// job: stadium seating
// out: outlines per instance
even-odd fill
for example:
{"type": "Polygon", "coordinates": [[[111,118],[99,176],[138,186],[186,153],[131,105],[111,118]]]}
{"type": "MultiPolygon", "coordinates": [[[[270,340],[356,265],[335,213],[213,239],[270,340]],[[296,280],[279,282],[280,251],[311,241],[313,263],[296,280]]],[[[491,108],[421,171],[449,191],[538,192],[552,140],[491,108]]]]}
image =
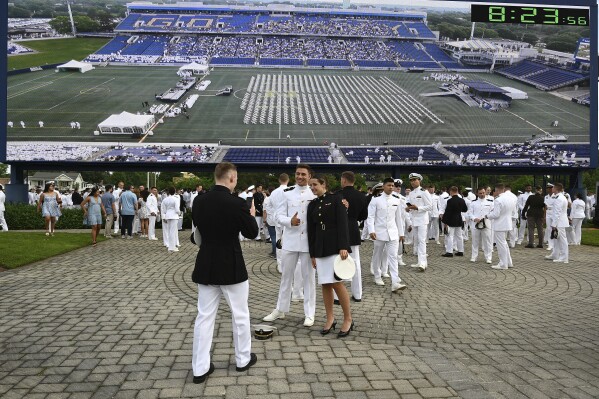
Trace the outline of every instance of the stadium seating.
{"type": "Polygon", "coordinates": [[[384,60],[378,61],[380,60],[353,60],[354,64],[362,68],[397,68],[397,64],[396,64],[392,61],[384,60]]]}
{"type": "Polygon", "coordinates": [[[261,58],[259,61],[260,65],[265,66],[284,66],[288,67],[293,66],[303,66],[303,61],[300,59],[278,58],[261,58]]]}
{"type": "Polygon", "coordinates": [[[448,55],[435,44],[431,43],[425,43],[423,44],[425,48],[427,53],[436,61],[441,62],[456,62],[448,55]]]}
{"type": "Polygon", "coordinates": [[[577,83],[587,78],[585,75],[569,70],[558,68],[527,60],[520,63],[497,70],[497,73],[538,87],[545,90],[552,90],[577,83]]]}
{"type": "Polygon", "coordinates": [[[384,162],[387,162],[387,156],[391,154],[391,162],[418,162],[419,153],[422,148],[423,152],[422,157],[422,162],[436,162],[447,161],[447,156],[439,152],[431,146],[419,146],[413,147],[409,146],[403,147],[369,147],[362,146],[358,147],[343,147],[342,151],[349,163],[364,163],[367,155],[369,158],[369,163],[376,163],[380,162],[380,156],[384,155],[384,162]]]}
{"type": "Polygon", "coordinates": [[[246,163],[287,163],[287,158],[289,158],[289,163],[296,164],[299,155],[301,162],[314,163],[326,163],[330,153],[327,148],[313,148],[293,147],[295,148],[283,147],[278,148],[269,147],[249,148],[230,148],[225,155],[223,161],[246,163]]]}
{"type": "Polygon", "coordinates": [[[7,42],[7,53],[8,55],[17,54],[21,54],[30,53],[34,51],[32,50],[19,44],[11,42],[7,42]]]}

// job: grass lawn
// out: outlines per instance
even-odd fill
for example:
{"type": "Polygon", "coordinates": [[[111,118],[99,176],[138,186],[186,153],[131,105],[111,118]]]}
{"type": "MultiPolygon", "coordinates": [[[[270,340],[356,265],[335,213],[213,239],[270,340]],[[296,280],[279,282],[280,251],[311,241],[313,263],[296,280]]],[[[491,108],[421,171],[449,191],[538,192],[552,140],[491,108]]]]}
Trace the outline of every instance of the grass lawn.
{"type": "MultiPolygon", "coordinates": [[[[1,233],[0,246],[0,267],[8,269],[11,269],[31,263],[49,258],[53,256],[69,252],[79,248],[91,245],[91,232],[85,233],[71,233],[57,232],[54,237],[46,237],[44,232],[37,233],[10,231],[5,233],[1,233]]],[[[98,241],[104,241],[105,239],[102,235],[98,235],[98,241]]]]}
{"type": "Polygon", "coordinates": [[[80,61],[106,44],[110,38],[68,38],[66,39],[54,39],[30,41],[22,42],[21,44],[32,49],[37,51],[36,53],[11,56],[7,57],[8,71],[15,69],[21,69],[69,61],[73,59],[80,61]]]}
{"type": "Polygon", "coordinates": [[[584,245],[599,246],[599,229],[595,228],[590,228],[588,229],[582,229],[581,245],[582,244],[584,245]]]}

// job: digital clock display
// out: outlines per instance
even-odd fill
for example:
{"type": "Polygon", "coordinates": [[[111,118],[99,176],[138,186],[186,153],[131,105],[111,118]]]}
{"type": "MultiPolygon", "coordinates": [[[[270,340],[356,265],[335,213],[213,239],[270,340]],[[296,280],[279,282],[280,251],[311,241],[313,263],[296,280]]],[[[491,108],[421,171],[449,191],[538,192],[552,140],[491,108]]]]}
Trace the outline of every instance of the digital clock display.
{"type": "Polygon", "coordinates": [[[564,8],[540,6],[518,6],[490,4],[471,4],[471,16],[472,22],[503,23],[554,25],[589,26],[589,10],[582,8],[564,8]]]}

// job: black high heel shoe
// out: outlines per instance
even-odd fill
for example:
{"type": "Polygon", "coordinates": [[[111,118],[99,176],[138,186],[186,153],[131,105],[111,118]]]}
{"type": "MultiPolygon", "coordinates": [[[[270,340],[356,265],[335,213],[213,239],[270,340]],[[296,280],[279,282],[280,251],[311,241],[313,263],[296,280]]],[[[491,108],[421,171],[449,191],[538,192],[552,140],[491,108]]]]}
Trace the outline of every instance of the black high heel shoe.
{"type": "Polygon", "coordinates": [[[345,331],[340,330],[340,331],[337,336],[338,338],[342,338],[348,336],[350,333],[354,328],[354,324],[353,319],[350,327],[349,330],[345,331]]]}
{"type": "Polygon", "coordinates": [[[331,330],[335,330],[337,322],[334,320],[330,328],[326,329],[324,329],[324,328],[320,331],[321,335],[325,335],[329,334],[331,330]]]}

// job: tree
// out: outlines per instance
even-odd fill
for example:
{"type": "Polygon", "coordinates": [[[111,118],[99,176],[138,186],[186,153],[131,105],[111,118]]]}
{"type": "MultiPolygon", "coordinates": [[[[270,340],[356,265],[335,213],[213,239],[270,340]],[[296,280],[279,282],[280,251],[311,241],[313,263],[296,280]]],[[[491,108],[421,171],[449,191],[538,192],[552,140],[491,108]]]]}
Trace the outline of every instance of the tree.
{"type": "Polygon", "coordinates": [[[60,16],[51,20],[49,24],[55,30],[59,33],[64,34],[72,33],[71,32],[71,26],[69,18],[65,16],[60,16]]]}
{"type": "Polygon", "coordinates": [[[30,18],[31,14],[32,13],[28,10],[20,7],[10,6],[8,8],[8,17],[11,18],[30,18]]]}
{"type": "Polygon", "coordinates": [[[539,40],[538,36],[532,33],[528,33],[527,31],[522,37],[522,41],[523,41],[530,44],[535,45],[539,40]]]}
{"type": "Polygon", "coordinates": [[[96,19],[98,21],[99,25],[99,31],[106,32],[112,32],[116,24],[113,19],[112,15],[104,11],[101,11],[96,19]]]}
{"type": "Polygon", "coordinates": [[[547,42],[547,49],[552,50],[564,52],[569,52],[571,53],[575,51],[576,47],[576,43],[574,42],[565,41],[559,40],[552,40],[547,42]]]}
{"type": "Polygon", "coordinates": [[[7,172],[8,168],[8,165],[0,163],[0,177],[4,177],[8,176],[7,172]]]}
{"type": "MultiPolygon", "coordinates": [[[[86,16],[77,15],[73,17],[75,25],[78,32],[94,32],[98,31],[100,26],[99,23],[86,16]]],[[[71,33],[71,25],[69,17],[65,16],[59,16],[50,21],[50,26],[58,32],[64,34],[71,33]]]]}

